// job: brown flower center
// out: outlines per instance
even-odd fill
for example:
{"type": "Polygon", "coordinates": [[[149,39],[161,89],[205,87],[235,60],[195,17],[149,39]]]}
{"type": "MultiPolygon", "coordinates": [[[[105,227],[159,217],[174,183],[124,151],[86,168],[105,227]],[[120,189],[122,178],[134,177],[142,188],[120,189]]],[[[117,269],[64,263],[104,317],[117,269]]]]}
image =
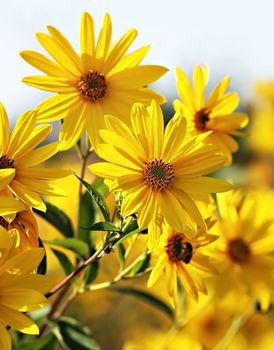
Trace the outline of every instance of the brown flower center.
{"type": "Polygon", "coordinates": [[[5,155],[0,157],[0,169],[13,168],[14,168],[14,160],[7,157],[9,156],[5,155]]]}
{"type": "Polygon", "coordinates": [[[247,262],[250,257],[251,251],[250,253],[250,249],[248,245],[245,241],[240,238],[237,238],[230,241],[229,240],[228,247],[228,253],[231,259],[235,262],[241,264],[247,262]]]}
{"type": "Polygon", "coordinates": [[[205,131],[206,129],[206,124],[209,120],[209,113],[207,109],[205,108],[204,108],[199,111],[196,112],[194,119],[195,126],[197,130],[201,131],[205,131]]]}
{"type": "Polygon", "coordinates": [[[166,163],[161,159],[160,160],[154,159],[154,160],[146,162],[145,161],[146,166],[144,170],[143,171],[143,175],[148,186],[159,191],[170,187],[171,183],[174,178],[174,173],[172,164],[166,163]]]}
{"type": "Polygon", "coordinates": [[[180,233],[176,233],[176,234],[169,238],[167,244],[165,248],[165,250],[171,262],[179,262],[181,261],[187,264],[190,263],[192,256],[193,252],[193,248],[190,242],[183,242],[184,236],[184,235],[180,233]]]}
{"type": "Polygon", "coordinates": [[[83,98],[92,102],[95,102],[100,100],[106,95],[107,91],[107,86],[106,81],[104,75],[99,73],[95,71],[92,71],[81,77],[78,83],[78,89],[80,92],[83,98]]]}

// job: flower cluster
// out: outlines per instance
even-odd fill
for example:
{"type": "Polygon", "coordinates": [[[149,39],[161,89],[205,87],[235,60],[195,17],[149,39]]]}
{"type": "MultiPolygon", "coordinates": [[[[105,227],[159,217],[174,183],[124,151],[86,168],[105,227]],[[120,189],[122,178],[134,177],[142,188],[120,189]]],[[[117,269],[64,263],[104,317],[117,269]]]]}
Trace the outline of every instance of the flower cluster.
{"type": "MultiPolygon", "coordinates": [[[[134,29],[129,30],[116,44],[112,45],[112,25],[110,16],[106,13],[97,41],[94,32],[94,22],[91,14],[83,13],[81,22],[79,55],[57,28],[48,26],[48,34],[38,33],[37,39],[52,59],[33,51],[24,51],[20,54],[26,61],[46,74],[24,78],[23,82],[37,88],[56,93],[33,109],[22,114],[9,136],[9,122],[4,106],[0,104],[0,291],[0,349],[11,349],[10,328],[29,334],[39,334],[39,327],[24,314],[46,305],[48,297],[59,293],[40,325],[40,337],[52,348],[58,341],[64,349],[97,347],[89,331],[76,320],[61,315],[78,294],[109,287],[123,279],[131,279],[150,274],[146,281],[147,287],[155,290],[164,278],[167,288],[167,295],[172,307],[145,291],[117,288],[120,293],[130,292],[152,302],[173,318],[176,332],[183,328],[189,332],[182,335],[178,344],[199,349],[212,347],[219,341],[217,349],[225,349],[228,343],[226,335],[240,316],[252,321],[254,306],[266,313],[273,301],[274,279],[273,273],[274,259],[274,217],[270,208],[274,198],[271,190],[234,189],[232,183],[217,177],[215,172],[223,168],[223,174],[233,162],[233,155],[239,148],[236,138],[249,135],[240,130],[248,125],[249,117],[244,113],[234,112],[240,103],[236,92],[226,92],[231,78],[225,77],[206,98],[205,91],[209,75],[208,67],[195,66],[192,86],[187,76],[180,68],[176,69],[178,98],[173,103],[175,114],[167,121],[161,107],[167,99],[148,87],[169,70],[159,65],[140,65],[150,47],[144,47],[130,53],[128,51],[138,32],[134,29]],[[54,181],[58,179],[63,181],[77,169],[66,170],[41,164],[57,155],[59,161],[74,145],[80,155],[81,169],[78,201],[67,199],[64,211],[42,197],[67,195],[54,181]],[[42,262],[44,242],[55,256],[67,276],[52,289],[42,262]],[[98,260],[117,251],[120,268],[118,274],[110,281],[94,284],[100,267],[98,260]],[[60,232],[54,240],[39,232],[35,212],[60,232]],[[62,124],[58,141],[41,145],[51,133],[52,125],[47,123],[59,120],[62,124]],[[91,183],[85,173],[87,168],[99,178],[91,183]],[[65,212],[71,209],[77,213],[77,225],[65,212]],[[238,299],[242,302],[243,308],[233,308],[238,299]],[[136,248],[136,241],[141,242],[142,252],[136,248]],[[219,334],[212,340],[210,330],[219,334]],[[216,310],[225,316],[219,321],[216,310]]],[[[125,349],[134,348],[130,342],[125,344],[125,349]]],[[[238,331],[244,322],[237,322],[238,331]]],[[[141,346],[150,346],[146,339],[141,346]]],[[[28,337],[23,346],[30,344],[28,337]]]]}

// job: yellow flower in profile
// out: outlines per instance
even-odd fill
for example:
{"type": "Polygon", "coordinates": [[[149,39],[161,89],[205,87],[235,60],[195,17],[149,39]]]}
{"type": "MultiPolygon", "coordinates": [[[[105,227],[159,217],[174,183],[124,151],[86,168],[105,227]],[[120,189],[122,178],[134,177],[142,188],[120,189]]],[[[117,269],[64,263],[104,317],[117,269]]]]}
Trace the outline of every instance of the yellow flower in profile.
{"type": "Polygon", "coordinates": [[[244,135],[237,130],[246,126],[248,122],[248,116],[243,113],[233,113],[239,103],[239,96],[234,92],[230,92],[226,93],[230,80],[228,76],[223,79],[211,93],[207,100],[205,100],[205,90],[208,80],[208,68],[206,65],[203,70],[199,65],[195,66],[193,80],[195,85],[192,87],[185,73],[179,68],[176,69],[177,83],[177,88],[179,96],[181,100],[174,100],[174,106],[175,110],[182,113],[188,120],[188,131],[191,135],[203,133],[212,129],[213,133],[206,140],[219,146],[227,158],[226,166],[232,163],[232,159],[231,153],[238,151],[238,144],[230,135],[240,136],[244,135]]]}
{"type": "Polygon", "coordinates": [[[112,181],[110,190],[129,192],[122,204],[121,212],[124,217],[137,213],[139,227],[147,227],[151,222],[156,221],[159,214],[165,217],[170,226],[179,232],[188,232],[190,237],[196,229],[196,224],[205,229],[206,225],[194,201],[199,194],[229,190],[232,186],[223,180],[202,176],[221,167],[226,160],[215,145],[204,145],[201,141],[209,135],[205,134],[193,138],[185,142],[184,137],[186,133],[186,119],[178,114],[171,119],[164,132],[164,122],[161,107],[153,100],[150,107],[146,109],[143,104],[135,104],[132,109],[131,118],[131,129],[119,119],[111,116],[104,117],[108,130],[101,130],[100,134],[105,143],[98,145],[98,153],[100,157],[108,161],[95,164],[88,166],[92,173],[112,181]]]}
{"type": "Polygon", "coordinates": [[[71,172],[66,170],[39,168],[35,166],[45,161],[58,152],[58,142],[52,143],[38,148],[34,148],[47,138],[51,132],[52,126],[47,124],[35,126],[37,120],[34,112],[27,112],[21,115],[17,121],[11,136],[9,136],[9,121],[3,106],[0,102],[0,143],[1,147],[0,156],[0,190],[7,190],[11,191],[13,195],[29,206],[45,211],[46,207],[39,195],[50,195],[54,196],[65,195],[59,188],[49,183],[49,180],[61,178],[70,174],[71,172]]]}
{"type": "Polygon", "coordinates": [[[11,214],[4,216],[0,216],[0,225],[7,230],[11,230],[13,229],[17,230],[19,237],[19,243],[18,250],[23,251],[32,248],[36,248],[39,246],[38,237],[38,228],[36,220],[32,211],[30,207],[25,206],[24,210],[19,211],[15,214],[11,214]]]}
{"type": "MultiPolygon", "coordinates": [[[[212,263],[212,258],[203,251],[203,247],[207,246],[215,240],[217,236],[205,233],[199,227],[196,233],[194,231],[191,239],[182,232],[177,232],[164,222],[162,229],[163,233],[161,236],[158,246],[152,251],[152,255],[157,261],[152,271],[148,281],[148,288],[152,287],[165,273],[168,287],[168,293],[171,299],[173,306],[177,304],[178,287],[177,282],[178,276],[181,281],[184,289],[188,294],[196,300],[198,300],[199,292],[207,295],[207,288],[204,281],[204,277],[216,273],[217,270],[212,263]]],[[[207,225],[209,229],[215,223],[207,219],[207,225]]]]}
{"type": "Polygon", "coordinates": [[[81,54],[76,53],[66,38],[55,28],[48,26],[49,35],[41,33],[37,34],[38,41],[53,58],[57,63],[36,52],[30,51],[21,51],[21,56],[30,64],[44,72],[47,76],[35,76],[24,78],[23,81],[29,85],[45,90],[58,93],[38,106],[38,121],[52,121],[60,119],[64,119],[60,134],[63,150],[68,149],[74,145],[81,136],[84,129],[87,129],[92,145],[96,147],[99,138],[98,130],[105,127],[104,118],[105,114],[119,115],[125,122],[129,121],[130,110],[133,103],[140,102],[147,104],[154,98],[160,103],[166,102],[164,98],[146,86],[158,79],[168,70],[164,67],[153,65],[139,65],[147,53],[149,46],[144,47],[130,54],[126,53],[137,34],[136,29],[129,30],[111,49],[112,27],[110,16],[106,13],[97,43],[95,42],[93,18],[87,13],[83,13],[81,24],[81,54]]]}
{"type": "Polygon", "coordinates": [[[8,326],[21,332],[28,334],[39,334],[39,329],[35,323],[23,313],[43,307],[47,303],[47,299],[43,296],[51,287],[51,282],[46,276],[38,275],[33,273],[37,268],[44,255],[44,249],[40,248],[31,249],[18,254],[17,247],[17,235],[14,229],[8,232],[2,227],[0,227],[0,349],[7,350],[11,350],[11,341],[10,336],[6,328],[8,326]]]}
{"type": "Polygon", "coordinates": [[[220,234],[220,238],[214,243],[212,252],[215,256],[220,272],[217,278],[216,285],[216,295],[222,298],[232,290],[239,294],[248,295],[254,303],[258,299],[263,310],[267,310],[271,299],[274,286],[273,270],[274,266],[274,220],[272,208],[274,196],[263,195],[265,191],[261,192],[251,191],[235,200],[235,193],[231,192],[217,196],[220,219],[214,229],[220,234]]]}

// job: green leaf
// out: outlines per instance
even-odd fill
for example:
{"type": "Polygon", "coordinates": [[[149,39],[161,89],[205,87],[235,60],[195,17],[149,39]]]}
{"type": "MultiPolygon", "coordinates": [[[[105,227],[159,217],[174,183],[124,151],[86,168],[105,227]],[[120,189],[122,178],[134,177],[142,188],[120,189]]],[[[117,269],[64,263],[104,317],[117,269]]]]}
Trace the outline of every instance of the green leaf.
{"type": "Polygon", "coordinates": [[[96,188],[88,183],[87,182],[76,175],[75,175],[79,180],[85,187],[90,195],[95,201],[99,207],[106,221],[110,221],[110,213],[105,201],[102,195],[98,192],[96,188]]]}
{"type": "Polygon", "coordinates": [[[66,275],[69,275],[74,269],[73,265],[67,256],[63,253],[55,249],[51,249],[54,254],[60,263],[66,275]]]}
{"type": "Polygon", "coordinates": [[[151,253],[147,251],[144,254],[143,259],[140,260],[135,264],[130,273],[130,276],[136,276],[137,274],[142,272],[146,270],[149,266],[150,261],[151,257],[151,253]]]}
{"type": "Polygon", "coordinates": [[[45,241],[47,243],[51,245],[55,245],[68,249],[72,251],[84,259],[86,259],[89,255],[89,246],[84,242],[78,239],[74,238],[68,238],[61,240],[62,239],[57,239],[45,241]]]}
{"type": "Polygon", "coordinates": [[[99,222],[87,227],[82,229],[93,231],[108,231],[121,232],[121,230],[115,226],[115,225],[110,222],[99,222]]]}
{"type": "Polygon", "coordinates": [[[99,215],[99,211],[97,206],[95,202],[88,192],[87,191],[81,195],[80,208],[78,224],[78,229],[79,239],[80,239],[91,245],[91,237],[90,233],[86,231],[87,230],[82,227],[86,227],[93,224],[97,219],[99,215]]]}
{"type": "Polygon", "coordinates": [[[155,307],[161,311],[173,321],[175,316],[173,311],[170,306],[157,297],[145,291],[144,291],[137,289],[128,287],[128,288],[124,287],[120,287],[118,288],[111,288],[110,290],[118,292],[136,297],[150,304],[155,307]]]}
{"type": "Polygon", "coordinates": [[[33,339],[33,337],[31,337],[32,339],[24,342],[20,344],[13,344],[12,350],[53,350],[55,349],[56,339],[55,335],[52,333],[50,333],[38,339],[33,339]]]}
{"type": "MultiPolygon", "coordinates": [[[[47,259],[46,250],[43,258],[38,267],[37,273],[43,275],[45,275],[47,270],[47,259]]],[[[45,248],[44,247],[44,245],[41,239],[39,237],[38,239],[39,243],[39,247],[45,248]]]]}
{"type": "Polygon", "coordinates": [[[117,249],[117,250],[119,261],[121,266],[123,267],[125,262],[125,249],[122,243],[116,245],[117,249]]]}
{"type": "Polygon", "coordinates": [[[91,283],[97,278],[99,267],[99,260],[95,261],[87,267],[85,272],[84,279],[86,285],[90,284],[91,283]]]}
{"type": "Polygon", "coordinates": [[[59,342],[63,349],[68,350],[100,350],[100,348],[96,342],[92,337],[91,332],[88,327],[84,326],[78,321],[70,317],[61,317],[60,319],[55,321],[58,328],[58,332],[54,331],[55,334],[59,342]]]}
{"type": "Polygon", "coordinates": [[[125,226],[124,225],[123,232],[125,234],[138,230],[138,224],[136,219],[135,219],[133,220],[132,220],[130,224],[125,226]]]}
{"type": "Polygon", "coordinates": [[[72,224],[70,218],[62,211],[57,207],[50,203],[46,201],[45,202],[47,208],[47,212],[42,212],[34,209],[35,213],[36,213],[56,228],[63,234],[67,237],[72,237],[74,236],[74,232],[72,224]]]}

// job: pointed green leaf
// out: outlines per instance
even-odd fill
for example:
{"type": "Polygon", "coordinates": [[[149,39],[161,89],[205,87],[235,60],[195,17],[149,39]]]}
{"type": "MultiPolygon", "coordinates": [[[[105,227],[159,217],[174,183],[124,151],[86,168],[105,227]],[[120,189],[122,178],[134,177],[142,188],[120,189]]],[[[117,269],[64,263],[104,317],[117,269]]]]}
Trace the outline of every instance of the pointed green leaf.
{"type": "Polygon", "coordinates": [[[35,213],[36,213],[56,228],[63,234],[67,237],[72,237],[74,236],[74,232],[72,224],[70,218],[61,210],[57,207],[50,203],[46,201],[45,202],[47,208],[47,212],[42,212],[34,209],[35,213]]]}
{"type": "Polygon", "coordinates": [[[115,225],[110,222],[99,222],[87,227],[82,229],[93,231],[108,231],[121,232],[121,230],[115,226],[115,225]]]}
{"type": "Polygon", "coordinates": [[[58,328],[58,332],[54,332],[59,342],[63,349],[68,350],[100,350],[99,346],[93,338],[91,332],[88,327],[84,326],[78,321],[70,317],[61,317],[60,319],[55,321],[58,328]]]}
{"type": "Polygon", "coordinates": [[[62,239],[57,239],[45,241],[47,243],[51,245],[54,245],[62,247],[68,249],[72,251],[84,259],[86,259],[89,255],[89,246],[84,242],[78,239],[74,238],[68,238],[61,240],[62,239]]]}
{"type": "Polygon", "coordinates": [[[69,275],[74,269],[73,265],[67,256],[63,253],[62,252],[55,249],[51,249],[54,254],[60,263],[66,275],[69,275]]]}
{"type": "Polygon", "coordinates": [[[96,188],[88,183],[87,182],[76,175],[75,175],[83,185],[84,185],[88,192],[92,197],[95,201],[99,207],[106,221],[110,221],[110,213],[105,201],[102,195],[98,192],[96,188]]]}

